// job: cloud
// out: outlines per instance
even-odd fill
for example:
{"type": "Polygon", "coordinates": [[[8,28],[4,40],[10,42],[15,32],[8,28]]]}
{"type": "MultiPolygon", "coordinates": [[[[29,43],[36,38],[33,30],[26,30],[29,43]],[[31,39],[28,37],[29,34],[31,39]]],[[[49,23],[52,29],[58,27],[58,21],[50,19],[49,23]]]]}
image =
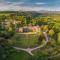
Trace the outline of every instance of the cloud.
{"type": "Polygon", "coordinates": [[[11,2],[11,5],[18,6],[24,4],[24,2],[11,2]]]}
{"type": "Polygon", "coordinates": [[[39,5],[43,5],[48,3],[37,2],[34,4],[39,5]]]}
{"type": "MultiPolygon", "coordinates": [[[[0,4],[0,11],[6,11],[6,10],[9,10],[9,11],[20,11],[21,10],[21,11],[40,11],[40,10],[47,10],[50,11],[50,10],[53,11],[53,10],[56,10],[56,8],[53,8],[52,7],[50,8],[50,7],[33,7],[33,6],[24,6],[22,7],[22,6],[15,6],[15,5],[12,5],[10,4],[10,5],[6,5],[6,4],[0,4]]],[[[57,8],[57,9],[59,9],[57,8]]],[[[59,10],[60,10],[60,9],[59,10]]]]}
{"type": "MultiPolygon", "coordinates": [[[[40,11],[40,10],[49,10],[50,11],[51,10],[51,11],[54,11],[54,10],[60,10],[60,8],[55,6],[54,8],[53,6],[50,7],[50,6],[45,6],[49,4],[45,2],[34,2],[32,3],[32,2],[28,3],[26,2],[27,0],[19,0],[19,1],[18,0],[15,0],[12,2],[12,0],[0,0],[0,11],[6,11],[6,10],[12,11],[13,10],[13,11],[19,11],[19,10],[22,10],[22,11],[40,11]],[[17,1],[15,2],[15,1],[17,1]],[[37,5],[37,6],[36,6],[37,5]]],[[[29,0],[28,0],[29,1],[29,0]]]]}

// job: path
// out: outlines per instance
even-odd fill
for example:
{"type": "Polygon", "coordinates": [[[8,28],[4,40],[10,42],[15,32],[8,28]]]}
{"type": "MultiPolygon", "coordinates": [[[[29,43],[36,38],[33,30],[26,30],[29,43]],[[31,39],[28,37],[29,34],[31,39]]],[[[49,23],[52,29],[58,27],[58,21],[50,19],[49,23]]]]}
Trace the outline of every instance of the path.
{"type": "Polygon", "coordinates": [[[46,42],[43,44],[37,47],[33,48],[27,48],[23,49],[25,48],[13,47],[13,48],[17,50],[22,50],[28,53],[32,56],[34,55],[32,52],[32,51],[37,49],[40,48],[44,47],[47,43],[48,41],[48,37],[46,33],[47,32],[43,32],[44,36],[45,36],[46,42]]]}

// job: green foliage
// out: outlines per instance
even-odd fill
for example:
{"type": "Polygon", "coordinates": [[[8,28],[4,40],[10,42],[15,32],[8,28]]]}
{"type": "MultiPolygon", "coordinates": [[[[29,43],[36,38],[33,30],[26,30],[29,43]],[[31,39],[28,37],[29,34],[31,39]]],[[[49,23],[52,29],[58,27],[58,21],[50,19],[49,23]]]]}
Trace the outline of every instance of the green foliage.
{"type": "Polygon", "coordinates": [[[59,45],[60,43],[60,31],[57,36],[57,41],[59,45]]]}
{"type": "Polygon", "coordinates": [[[34,27],[37,23],[37,21],[33,19],[31,22],[34,27]]]}
{"type": "Polygon", "coordinates": [[[50,29],[48,35],[52,37],[53,35],[54,37],[54,30],[51,29],[51,31],[50,29]]]}

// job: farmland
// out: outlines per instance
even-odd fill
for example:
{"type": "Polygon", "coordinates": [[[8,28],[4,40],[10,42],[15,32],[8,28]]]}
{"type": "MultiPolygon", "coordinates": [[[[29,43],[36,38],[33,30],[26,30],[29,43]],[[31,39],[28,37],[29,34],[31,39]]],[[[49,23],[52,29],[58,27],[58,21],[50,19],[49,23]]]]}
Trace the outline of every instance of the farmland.
{"type": "Polygon", "coordinates": [[[12,11],[8,12],[9,11],[5,12],[0,12],[0,49],[1,47],[0,52],[0,60],[14,60],[12,59],[17,60],[47,60],[49,59],[54,60],[58,59],[59,60],[60,56],[60,14],[57,13],[57,12],[53,14],[54,13],[44,13],[32,12],[28,11],[24,12],[12,11]],[[48,41],[46,45],[41,48],[37,49],[31,52],[35,55],[33,56],[29,55],[26,51],[18,50],[14,49],[13,46],[15,47],[24,48],[33,48],[41,45],[44,44],[45,40],[46,42],[46,39],[44,35],[43,32],[46,32],[48,39],[48,41]],[[30,26],[30,30],[28,29],[30,26]],[[33,29],[35,28],[36,30],[33,29]],[[22,30],[22,32],[20,31],[22,30]],[[22,29],[21,28],[22,26],[22,29]]]}

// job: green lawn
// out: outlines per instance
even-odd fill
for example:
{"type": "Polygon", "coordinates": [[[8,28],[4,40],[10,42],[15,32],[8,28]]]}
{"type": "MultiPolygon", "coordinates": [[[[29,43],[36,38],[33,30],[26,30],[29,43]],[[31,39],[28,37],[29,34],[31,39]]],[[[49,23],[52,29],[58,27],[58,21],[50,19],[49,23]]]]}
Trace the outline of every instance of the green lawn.
{"type": "Polygon", "coordinates": [[[12,37],[10,41],[9,39],[9,43],[10,43],[14,46],[23,47],[27,48],[25,47],[34,47],[38,45],[39,41],[38,42],[39,34],[35,32],[31,32],[29,33],[16,33],[13,38],[12,37]]]}
{"type": "MultiPolygon", "coordinates": [[[[59,47],[51,47],[51,45],[46,45],[46,46],[40,49],[38,49],[33,52],[34,54],[34,56],[29,55],[28,53],[20,50],[20,51],[14,49],[9,47],[10,48],[6,47],[4,49],[4,47],[0,49],[0,60],[50,60],[48,59],[53,60],[59,60],[60,58],[60,56],[56,56],[55,55],[59,54],[60,52],[59,48],[60,49],[59,47]],[[53,57],[53,58],[49,58],[47,57],[52,56],[53,57]],[[56,57],[54,57],[53,56],[55,56],[56,57]],[[52,49],[51,50],[51,48],[52,48],[52,49]],[[4,58],[4,56],[5,56],[5,57],[4,58]]],[[[53,43],[53,45],[54,45],[54,44],[53,43]]]]}
{"type": "Polygon", "coordinates": [[[18,52],[14,52],[6,59],[9,60],[31,60],[31,56],[25,52],[23,51],[16,51],[18,52]]]}

